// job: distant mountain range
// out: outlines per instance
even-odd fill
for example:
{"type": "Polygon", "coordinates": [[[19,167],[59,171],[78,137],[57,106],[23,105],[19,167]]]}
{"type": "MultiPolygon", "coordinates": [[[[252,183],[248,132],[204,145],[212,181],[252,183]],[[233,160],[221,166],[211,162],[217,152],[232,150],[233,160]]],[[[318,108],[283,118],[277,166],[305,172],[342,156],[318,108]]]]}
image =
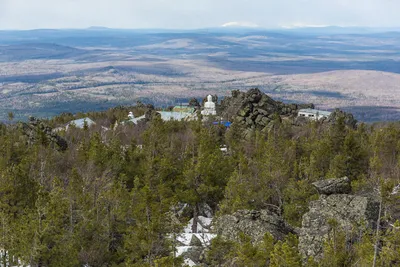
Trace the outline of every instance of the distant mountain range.
{"type": "Polygon", "coordinates": [[[45,29],[23,30],[0,30],[2,34],[7,33],[21,35],[30,35],[45,34],[61,32],[65,33],[94,31],[95,32],[120,32],[143,33],[172,33],[205,32],[235,32],[239,31],[239,33],[248,32],[264,32],[301,33],[330,34],[350,34],[348,33],[360,34],[393,32],[400,32],[400,28],[394,27],[370,27],[348,26],[350,27],[338,26],[312,25],[296,25],[298,24],[284,26],[275,28],[263,28],[252,22],[229,22],[217,27],[202,28],[196,29],[173,29],[151,28],[127,29],[111,28],[100,26],[93,26],[88,28],[78,29],[45,29]]]}
{"type": "Polygon", "coordinates": [[[114,105],[131,104],[138,100],[165,105],[173,104],[177,101],[192,97],[203,97],[208,94],[227,95],[233,89],[246,90],[252,87],[257,87],[276,98],[288,102],[313,102],[325,110],[340,107],[354,112],[358,119],[368,121],[400,119],[400,37],[400,30],[387,28],[336,27],[296,27],[289,29],[265,29],[244,23],[229,23],[224,27],[190,30],[136,29],[111,29],[97,26],[86,29],[43,29],[24,31],[0,31],[0,121],[10,110],[20,117],[30,115],[50,116],[62,112],[73,112],[103,109],[114,105]]]}

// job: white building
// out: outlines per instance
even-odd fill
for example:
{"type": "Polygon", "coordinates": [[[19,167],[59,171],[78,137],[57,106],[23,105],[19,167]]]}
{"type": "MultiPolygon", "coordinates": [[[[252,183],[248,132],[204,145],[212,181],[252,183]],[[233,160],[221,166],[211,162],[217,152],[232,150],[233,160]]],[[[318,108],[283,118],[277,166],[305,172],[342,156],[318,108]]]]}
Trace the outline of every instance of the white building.
{"type": "MultiPolygon", "coordinates": [[[[190,120],[194,113],[188,112],[162,111],[157,111],[157,113],[161,115],[161,119],[164,121],[169,121],[174,120],[178,121],[185,120],[190,120]]],[[[133,124],[137,125],[139,121],[145,119],[145,115],[135,118],[132,112],[130,112],[128,116],[128,121],[132,122],[133,124]]]]}
{"type": "Polygon", "coordinates": [[[161,119],[165,121],[175,120],[177,121],[184,120],[188,120],[188,118],[194,113],[182,112],[177,112],[171,111],[173,112],[163,111],[156,111],[161,115],[161,119]]]}
{"type": "MultiPolygon", "coordinates": [[[[129,112],[128,119],[128,121],[132,122],[133,124],[137,125],[139,121],[145,119],[145,115],[143,115],[139,117],[136,118],[136,116],[135,118],[132,112],[129,112]]],[[[121,123],[124,124],[124,123],[125,122],[121,123]]]]}
{"type": "Polygon", "coordinates": [[[300,109],[298,113],[298,117],[304,117],[313,120],[319,120],[324,118],[328,118],[331,114],[331,112],[314,109],[300,109]]]}
{"type": "Polygon", "coordinates": [[[208,101],[204,103],[204,108],[201,112],[201,114],[205,116],[216,115],[216,105],[212,100],[212,96],[210,95],[208,95],[207,100],[208,101]]]}

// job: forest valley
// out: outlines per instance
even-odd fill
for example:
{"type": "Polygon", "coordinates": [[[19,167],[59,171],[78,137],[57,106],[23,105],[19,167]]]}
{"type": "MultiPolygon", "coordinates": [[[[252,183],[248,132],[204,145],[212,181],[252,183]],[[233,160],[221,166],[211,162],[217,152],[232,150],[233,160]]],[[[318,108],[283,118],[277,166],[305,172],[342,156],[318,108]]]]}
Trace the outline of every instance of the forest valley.
{"type": "MultiPolygon", "coordinates": [[[[115,124],[124,120],[130,110],[137,116],[151,113],[152,106],[138,105],[131,107],[118,107],[102,112],[64,114],[32,124],[15,122],[10,114],[10,123],[0,125],[0,247],[2,251],[1,266],[181,266],[189,263],[176,253],[176,238],[192,219],[192,232],[197,233],[197,220],[209,213],[216,218],[234,214],[248,214],[255,221],[266,212],[275,214],[294,231],[278,237],[266,232],[257,241],[248,233],[237,233],[237,238],[228,238],[211,227],[216,236],[200,254],[198,266],[400,266],[400,193],[400,123],[350,124],[348,114],[336,111],[335,118],[327,121],[299,121],[287,112],[287,116],[280,113],[285,108],[277,108],[268,120],[268,127],[252,127],[235,119],[236,109],[229,119],[234,120],[230,128],[212,123],[215,119],[184,121],[163,121],[157,116],[149,116],[138,124],[115,124]],[[379,214],[373,227],[362,227],[355,221],[353,227],[344,227],[333,218],[329,220],[329,233],[323,241],[323,255],[318,258],[304,256],[298,248],[303,216],[309,211],[309,204],[319,198],[325,199],[312,184],[325,179],[348,177],[353,195],[367,197],[379,203],[379,214]],[[74,119],[88,117],[97,122],[95,126],[82,128],[73,127],[49,135],[48,130],[64,125],[74,119]]],[[[246,121],[243,116],[251,111],[242,113],[239,120],[246,121]]],[[[226,108],[219,106],[221,115],[226,108]]],[[[238,107],[249,109],[247,104],[238,107]]],[[[251,107],[253,113],[258,104],[251,107]]]]}

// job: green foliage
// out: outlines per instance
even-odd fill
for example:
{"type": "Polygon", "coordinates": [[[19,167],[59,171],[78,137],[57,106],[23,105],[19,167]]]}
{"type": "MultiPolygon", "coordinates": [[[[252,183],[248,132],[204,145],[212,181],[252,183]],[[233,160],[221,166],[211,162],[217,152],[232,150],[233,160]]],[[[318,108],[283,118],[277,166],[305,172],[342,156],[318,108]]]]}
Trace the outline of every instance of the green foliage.
{"type": "Polygon", "coordinates": [[[212,240],[211,243],[210,249],[207,251],[206,258],[207,263],[212,266],[221,266],[227,261],[231,258],[233,258],[234,253],[235,249],[235,244],[233,241],[225,240],[220,236],[218,236],[212,240]]]}
{"type": "MultiPolygon", "coordinates": [[[[33,266],[181,266],[182,259],[173,257],[174,245],[169,235],[181,231],[181,226],[201,212],[201,207],[207,204],[218,214],[231,213],[240,209],[262,209],[273,207],[281,211],[286,220],[294,226],[299,226],[310,201],[318,197],[311,183],[326,177],[349,176],[356,191],[370,192],[379,187],[387,213],[382,220],[392,220],[391,211],[398,207],[398,196],[391,193],[400,180],[400,127],[396,124],[374,126],[362,125],[356,130],[347,127],[341,118],[332,125],[313,122],[301,127],[292,125],[275,116],[273,126],[264,132],[256,131],[247,139],[242,137],[246,130],[236,123],[228,130],[199,121],[185,122],[164,122],[157,117],[142,125],[120,125],[115,130],[105,131],[95,127],[80,129],[72,128],[59,134],[68,141],[68,149],[64,152],[54,151],[45,135],[33,142],[13,125],[0,125],[0,247],[5,249],[9,256],[33,266]],[[189,204],[185,213],[180,217],[172,211],[182,203],[189,204]],[[228,152],[221,152],[221,145],[227,145],[228,152]]],[[[213,240],[206,258],[211,267],[234,263],[238,266],[300,266],[301,262],[297,251],[297,240],[292,236],[277,242],[269,235],[259,244],[254,244],[244,235],[238,243],[217,238],[213,240]]],[[[320,264],[324,266],[371,266],[376,238],[370,233],[359,236],[344,232],[332,223],[334,230],[325,244],[325,255],[320,264]]],[[[62,126],[71,120],[89,116],[99,124],[108,127],[124,120],[130,109],[138,116],[145,112],[144,105],[134,108],[118,107],[104,112],[84,114],[65,114],[48,121],[49,125],[62,126]]],[[[399,264],[399,223],[394,227],[382,228],[379,233],[379,252],[378,263],[382,266],[395,266],[399,264]]],[[[319,266],[314,260],[309,258],[307,266],[319,266]]]]}
{"type": "Polygon", "coordinates": [[[250,238],[242,233],[240,236],[240,241],[236,242],[225,240],[219,236],[212,240],[210,249],[208,251],[206,257],[207,264],[214,266],[226,266],[226,264],[233,263],[237,266],[243,267],[250,266],[258,267],[269,266],[270,260],[270,255],[273,251],[275,242],[273,237],[267,233],[259,244],[253,244],[250,238]]]}
{"type": "Polygon", "coordinates": [[[241,153],[238,157],[238,165],[229,181],[225,191],[225,198],[222,204],[222,211],[227,213],[236,211],[236,210],[245,208],[250,209],[260,209],[265,208],[271,204],[279,207],[283,201],[283,192],[284,188],[291,177],[291,162],[294,160],[295,152],[292,147],[292,143],[287,141],[281,136],[271,132],[266,139],[262,134],[258,134],[253,144],[253,150],[247,155],[241,153]]]}
{"type": "Polygon", "coordinates": [[[380,256],[380,260],[381,266],[398,266],[400,263],[400,222],[396,220],[396,223],[390,229],[387,234],[384,238],[383,242],[382,251],[380,256]]]}
{"type": "Polygon", "coordinates": [[[373,247],[369,238],[368,232],[365,236],[360,236],[357,229],[342,229],[337,221],[333,217],[329,222],[331,229],[328,238],[325,242],[324,249],[324,254],[323,258],[320,263],[322,267],[329,266],[335,267],[344,266],[351,266],[355,264],[359,264],[362,262],[369,262],[373,256],[373,247]],[[360,239],[354,247],[350,242],[356,238],[360,239]]]}
{"type": "Polygon", "coordinates": [[[236,253],[236,264],[239,266],[255,266],[253,267],[260,266],[268,266],[270,258],[270,254],[272,250],[274,241],[272,237],[268,233],[264,238],[260,245],[256,245],[252,244],[250,238],[242,234],[240,237],[240,242],[236,246],[235,255],[236,253]]]}
{"type": "Polygon", "coordinates": [[[301,267],[302,265],[301,258],[297,249],[298,243],[297,237],[291,234],[289,234],[284,242],[278,241],[275,245],[272,253],[271,254],[271,262],[270,267],[283,267],[285,266],[289,267],[301,267]]]}
{"type": "Polygon", "coordinates": [[[12,121],[14,118],[15,117],[13,112],[8,112],[8,117],[9,121],[12,121]]]}
{"type": "Polygon", "coordinates": [[[317,199],[316,193],[313,187],[305,180],[297,180],[291,179],[288,184],[284,191],[284,198],[285,202],[284,211],[284,217],[288,222],[294,226],[301,227],[300,223],[302,218],[302,215],[307,212],[308,208],[309,201],[317,199]]]}

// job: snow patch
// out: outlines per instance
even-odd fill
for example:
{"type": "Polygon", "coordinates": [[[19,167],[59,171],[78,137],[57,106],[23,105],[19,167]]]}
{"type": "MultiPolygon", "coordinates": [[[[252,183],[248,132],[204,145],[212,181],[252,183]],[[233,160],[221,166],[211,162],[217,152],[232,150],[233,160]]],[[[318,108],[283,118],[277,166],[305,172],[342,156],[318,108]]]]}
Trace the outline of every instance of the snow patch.
{"type": "Polygon", "coordinates": [[[229,22],[222,25],[222,27],[241,27],[256,28],[260,26],[255,23],[251,22],[242,21],[240,22],[229,22]]]}
{"type": "Polygon", "coordinates": [[[183,233],[179,235],[178,235],[176,239],[179,242],[185,246],[189,246],[191,242],[191,241],[194,236],[201,241],[202,245],[202,246],[206,246],[210,245],[211,240],[217,236],[215,234],[205,233],[195,233],[197,234],[189,233],[183,233]]]}
{"type": "Polygon", "coordinates": [[[188,251],[191,247],[192,246],[179,246],[177,247],[176,248],[176,256],[178,257],[180,256],[184,253],[188,251]]]}
{"type": "Polygon", "coordinates": [[[185,259],[184,262],[186,265],[192,267],[197,265],[190,259],[185,259]]]}
{"type": "MultiPolygon", "coordinates": [[[[212,222],[212,219],[201,216],[199,216],[198,219],[197,228],[197,232],[200,233],[209,233],[209,228],[212,222]]],[[[195,220],[192,218],[189,222],[189,223],[184,229],[184,233],[192,233],[193,221],[195,220]]]]}
{"type": "Polygon", "coordinates": [[[395,195],[399,193],[400,191],[400,183],[399,185],[395,186],[392,191],[391,194],[391,195],[395,195]]]}
{"type": "MultiPolygon", "coordinates": [[[[182,245],[176,247],[176,256],[180,256],[194,246],[190,246],[191,242],[193,238],[197,238],[200,242],[202,247],[206,247],[210,245],[212,239],[217,236],[208,232],[212,222],[212,218],[202,217],[204,216],[198,216],[198,233],[193,233],[192,228],[194,219],[192,218],[184,229],[182,233],[176,236],[175,239],[182,245]]],[[[189,259],[185,259],[185,264],[189,266],[194,266],[196,265],[193,261],[189,259]]]]}

